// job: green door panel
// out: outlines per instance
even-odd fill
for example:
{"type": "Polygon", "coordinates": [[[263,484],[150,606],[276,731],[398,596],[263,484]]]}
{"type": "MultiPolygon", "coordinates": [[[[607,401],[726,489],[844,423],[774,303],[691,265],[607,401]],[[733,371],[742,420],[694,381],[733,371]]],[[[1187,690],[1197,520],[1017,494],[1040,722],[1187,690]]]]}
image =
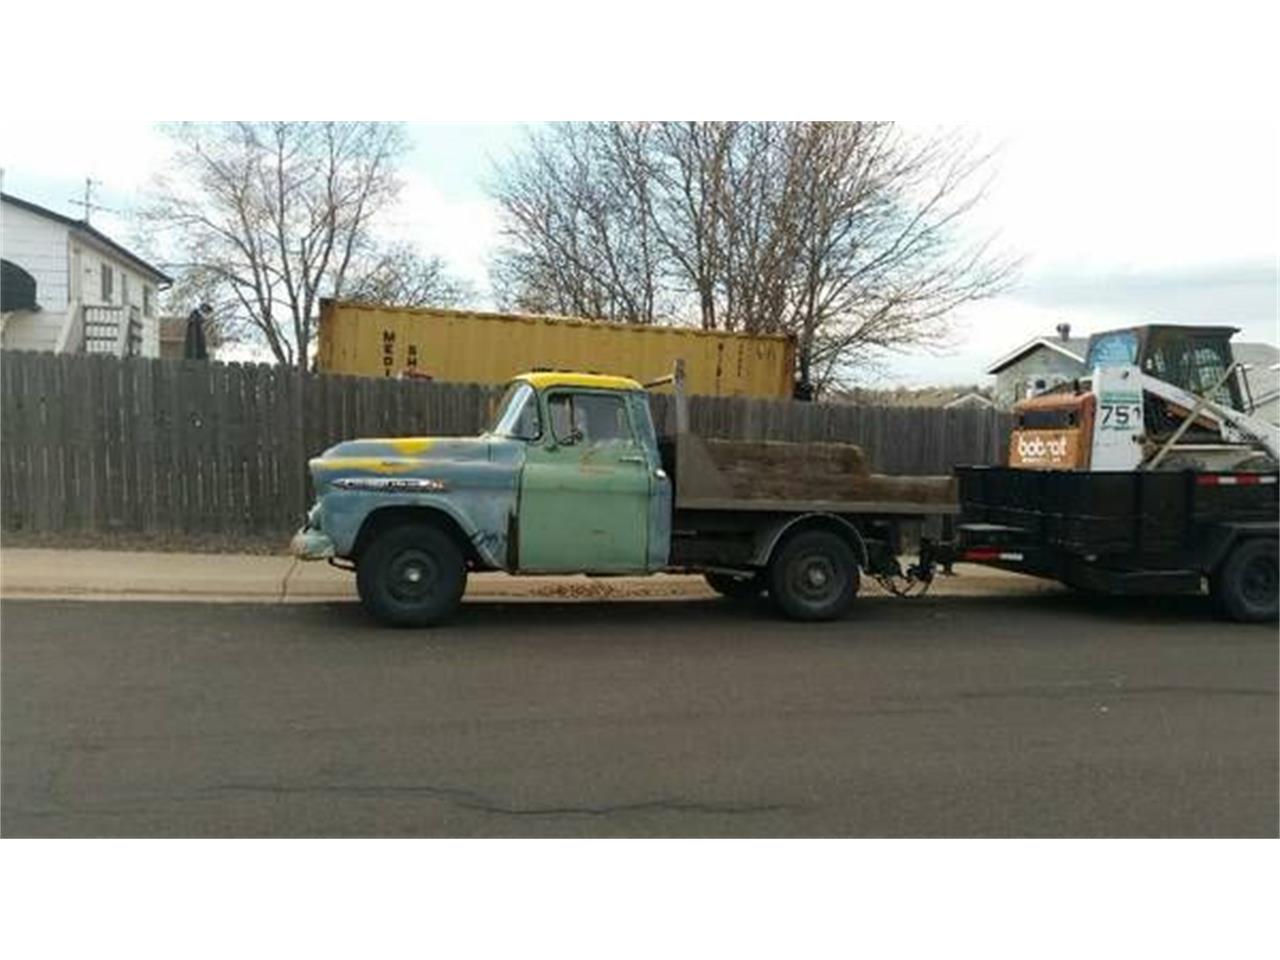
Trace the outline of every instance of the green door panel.
{"type": "Polygon", "coordinates": [[[518,509],[518,556],[520,572],[641,572],[647,569],[649,513],[652,471],[644,449],[636,441],[625,399],[621,394],[557,391],[548,395],[548,424],[541,442],[529,446],[522,473],[518,509]]]}

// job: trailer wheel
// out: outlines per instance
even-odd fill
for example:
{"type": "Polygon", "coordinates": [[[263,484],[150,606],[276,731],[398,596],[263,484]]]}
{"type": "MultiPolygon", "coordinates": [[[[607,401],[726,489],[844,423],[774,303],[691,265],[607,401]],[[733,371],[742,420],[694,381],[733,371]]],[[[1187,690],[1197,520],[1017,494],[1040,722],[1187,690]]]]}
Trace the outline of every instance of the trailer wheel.
{"type": "Polygon", "coordinates": [[[774,557],[768,569],[769,594],[785,615],[792,619],[806,621],[833,620],[845,614],[856,596],[859,576],[857,560],[851,547],[839,536],[827,530],[809,529],[798,533],[786,541],[774,557]]]}
{"type": "Polygon", "coordinates": [[[1277,542],[1272,539],[1253,538],[1245,540],[1236,547],[1211,579],[1210,590],[1215,611],[1230,619],[1243,622],[1259,622],[1277,619],[1280,603],[1280,579],[1277,572],[1277,542]]]}
{"type": "Polygon", "coordinates": [[[744,576],[716,573],[707,573],[703,575],[707,583],[712,589],[724,597],[733,600],[749,600],[760,596],[766,589],[766,585],[762,576],[757,573],[744,576]]]}
{"type": "Polygon", "coordinates": [[[357,563],[357,587],[363,606],[376,618],[386,624],[399,627],[417,627],[433,625],[445,619],[455,611],[465,589],[467,574],[462,552],[446,532],[434,526],[423,524],[406,524],[392,527],[381,534],[364,550],[357,563]]]}

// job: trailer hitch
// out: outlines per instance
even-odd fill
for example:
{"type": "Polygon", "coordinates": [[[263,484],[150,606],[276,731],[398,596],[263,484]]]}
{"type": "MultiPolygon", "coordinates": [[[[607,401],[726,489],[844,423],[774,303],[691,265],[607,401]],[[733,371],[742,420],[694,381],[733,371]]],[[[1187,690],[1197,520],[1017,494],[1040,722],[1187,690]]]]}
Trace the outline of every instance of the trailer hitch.
{"type": "Polygon", "coordinates": [[[903,570],[897,560],[893,560],[886,571],[871,574],[878,584],[892,595],[907,598],[917,598],[926,595],[935,577],[937,568],[941,566],[943,575],[952,575],[951,566],[954,560],[954,549],[950,543],[937,543],[925,537],[920,543],[920,552],[916,562],[903,570]]]}

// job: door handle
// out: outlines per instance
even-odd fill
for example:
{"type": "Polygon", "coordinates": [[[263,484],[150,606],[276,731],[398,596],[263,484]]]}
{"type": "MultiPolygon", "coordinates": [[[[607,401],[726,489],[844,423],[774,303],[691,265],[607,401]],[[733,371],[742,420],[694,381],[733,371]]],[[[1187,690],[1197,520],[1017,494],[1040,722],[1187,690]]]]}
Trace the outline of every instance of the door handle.
{"type": "Polygon", "coordinates": [[[629,455],[625,456],[620,456],[618,459],[619,462],[628,463],[632,463],[644,465],[647,463],[646,458],[642,456],[629,455]]]}

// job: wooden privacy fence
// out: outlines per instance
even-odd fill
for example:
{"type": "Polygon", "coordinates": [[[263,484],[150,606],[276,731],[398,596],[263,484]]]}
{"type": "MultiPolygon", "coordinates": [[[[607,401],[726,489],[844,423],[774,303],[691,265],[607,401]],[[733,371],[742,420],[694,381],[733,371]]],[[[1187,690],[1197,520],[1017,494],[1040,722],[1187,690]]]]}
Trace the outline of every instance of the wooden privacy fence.
{"type": "MultiPolygon", "coordinates": [[[[472,435],[485,425],[502,388],[308,374],[279,367],[44,353],[0,352],[0,519],[5,530],[50,534],[130,535],[163,538],[207,534],[245,540],[279,540],[296,529],[310,500],[306,460],[342,439],[360,436],[472,435]]],[[[913,474],[946,473],[954,463],[992,463],[1000,461],[1010,418],[994,411],[863,407],[695,397],[689,407],[694,430],[716,437],[840,441],[863,445],[876,472],[913,474]]],[[[668,421],[669,397],[654,396],[659,425],[668,421]]]]}

